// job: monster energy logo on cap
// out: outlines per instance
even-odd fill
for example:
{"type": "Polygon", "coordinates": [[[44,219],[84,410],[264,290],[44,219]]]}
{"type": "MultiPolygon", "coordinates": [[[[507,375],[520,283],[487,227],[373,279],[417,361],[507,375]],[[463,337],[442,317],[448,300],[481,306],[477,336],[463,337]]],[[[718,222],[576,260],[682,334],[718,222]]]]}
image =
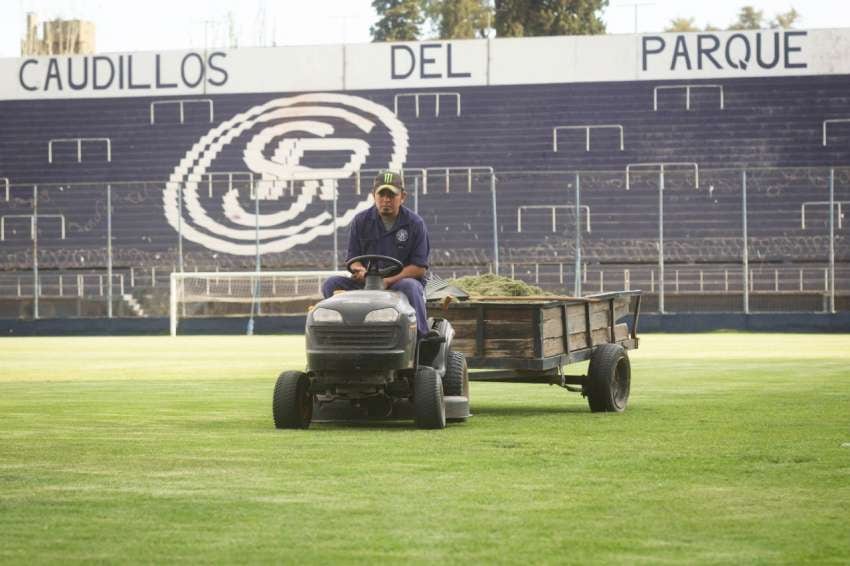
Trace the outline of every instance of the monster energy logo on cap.
{"type": "Polygon", "coordinates": [[[374,180],[373,191],[377,192],[383,189],[390,189],[394,194],[398,194],[405,189],[402,175],[393,171],[385,170],[379,172],[374,180]]]}

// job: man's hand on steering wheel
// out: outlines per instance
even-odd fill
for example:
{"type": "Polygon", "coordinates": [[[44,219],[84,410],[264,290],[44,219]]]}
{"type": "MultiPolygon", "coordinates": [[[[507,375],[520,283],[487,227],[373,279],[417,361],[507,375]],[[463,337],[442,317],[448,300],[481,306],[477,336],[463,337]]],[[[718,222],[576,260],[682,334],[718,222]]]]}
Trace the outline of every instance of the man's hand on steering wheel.
{"type": "Polygon", "coordinates": [[[361,262],[353,262],[350,267],[351,277],[354,281],[361,282],[365,280],[366,269],[361,262]]]}
{"type": "Polygon", "coordinates": [[[352,274],[352,278],[356,281],[365,281],[365,275],[378,275],[384,279],[384,289],[393,281],[388,282],[385,280],[398,274],[404,269],[404,265],[397,259],[392,257],[375,254],[366,254],[349,259],[346,263],[346,267],[352,274]],[[391,264],[386,267],[380,267],[380,262],[385,262],[391,264]]]}

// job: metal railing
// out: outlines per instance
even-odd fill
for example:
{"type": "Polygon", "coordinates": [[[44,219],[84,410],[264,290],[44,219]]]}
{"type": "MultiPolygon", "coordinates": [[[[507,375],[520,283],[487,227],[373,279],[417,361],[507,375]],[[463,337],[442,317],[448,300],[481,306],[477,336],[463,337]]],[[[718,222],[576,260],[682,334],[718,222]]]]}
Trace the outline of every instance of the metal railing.
{"type": "MultiPolygon", "coordinates": [[[[850,225],[844,217],[850,203],[850,167],[705,169],[694,163],[630,164],[618,171],[502,171],[480,166],[406,168],[408,206],[419,212],[430,228],[433,269],[443,276],[492,272],[523,279],[552,291],[576,293],[640,288],[655,297],[652,307],[663,313],[680,311],[682,298],[725,293],[737,297],[734,309],[746,313],[763,309],[763,301],[751,305],[749,297],[770,294],[790,300],[799,295],[821,295],[826,313],[846,309],[850,292],[850,225]]],[[[0,297],[33,301],[33,316],[39,317],[39,298],[72,297],[112,300],[113,294],[162,289],[171,271],[214,270],[336,269],[345,258],[348,229],[354,212],[369,206],[370,171],[362,168],[357,174],[322,186],[291,220],[278,225],[264,223],[297,205],[306,181],[277,180],[286,190],[260,190],[249,174],[222,172],[197,180],[195,208],[178,207],[176,218],[162,222],[165,182],[25,184],[9,182],[7,200],[0,199],[0,297]],[[239,253],[205,246],[197,220],[198,210],[214,212],[228,192],[246,211],[253,209],[250,222],[230,226],[245,233],[239,253]],[[297,229],[310,236],[290,247],[275,246],[297,229]],[[76,273],[87,273],[80,285],[76,273]]],[[[179,202],[186,197],[182,185],[173,193],[179,202]]]]}

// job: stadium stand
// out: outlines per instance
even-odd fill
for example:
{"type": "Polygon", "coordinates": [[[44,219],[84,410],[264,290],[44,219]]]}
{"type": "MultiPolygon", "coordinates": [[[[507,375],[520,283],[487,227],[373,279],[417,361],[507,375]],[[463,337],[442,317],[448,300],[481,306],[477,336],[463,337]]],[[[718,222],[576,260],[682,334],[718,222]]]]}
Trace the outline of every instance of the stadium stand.
{"type": "MultiPolygon", "coordinates": [[[[414,92],[359,91],[355,94],[395,111],[408,130],[407,185],[416,187],[415,205],[430,227],[435,270],[457,275],[493,269],[491,167],[497,178],[499,248],[503,272],[537,282],[551,289],[571,288],[575,250],[575,171],[581,171],[582,249],[586,286],[606,289],[605,281],[655,288],[653,267],[658,259],[659,166],[636,167],[625,177],[630,164],[695,163],[699,170],[669,164],[664,173],[664,252],[670,289],[675,265],[692,292],[705,292],[705,278],[741,286],[742,229],[742,169],[747,169],[749,255],[758,273],[780,269],[799,291],[823,291],[822,269],[828,257],[828,168],[850,163],[850,124],[839,119],[850,115],[850,75],[671,81],[644,81],[419,89],[414,92]]],[[[0,293],[5,297],[25,296],[33,261],[32,216],[37,207],[38,267],[73,283],[70,295],[97,295],[98,290],[77,282],[104,269],[107,261],[107,198],[114,212],[111,219],[113,268],[123,277],[123,295],[145,294],[156,280],[179,266],[178,236],[162,214],[166,180],[185,153],[215,124],[287,93],[197,95],[171,100],[148,98],[0,101],[0,176],[8,181],[0,205],[3,222],[0,293]]],[[[247,215],[254,208],[242,150],[231,150],[218,155],[211,175],[199,180],[206,203],[219,202],[226,190],[239,189],[239,203],[247,215]]],[[[307,245],[263,255],[263,268],[333,268],[334,237],[321,235],[307,245]]],[[[186,269],[252,270],[254,257],[215,252],[183,239],[181,260],[186,269]]],[[[836,261],[844,274],[850,261],[849,223],[840,213],[836,219],[836,261]]],[[[350,209],[361,199],[352,177],[338,182],[340,210],[350,209]]],[[[835,199],[850,209],[850,169],[835,171],[835,199]]],[[[385,138],[372,144],[372,154],[391,152],[391,141],[385,138]]],[[[277,186],[279,203],[291,204],[297,195],[277,186]]],[[[340,229],[337,244],[343,260],[347,229],[340,229]]],[[[42,284],[42,294],[63,295],[58,286],[42,284]]],[[[316,211],[333,212],[331,200],[319,200],[316,211]]],[[[315,157],[314,168],[331,163],[336,156],[315,157]]],[[[850,291],[850,278],[837,277],[843,293],[850,291]]],[[[250,139],[248,131],[237,138],[239,149],[250,139]]],[[[260,208],[267,212],[274,203],[261,199],[260,208]]]]}

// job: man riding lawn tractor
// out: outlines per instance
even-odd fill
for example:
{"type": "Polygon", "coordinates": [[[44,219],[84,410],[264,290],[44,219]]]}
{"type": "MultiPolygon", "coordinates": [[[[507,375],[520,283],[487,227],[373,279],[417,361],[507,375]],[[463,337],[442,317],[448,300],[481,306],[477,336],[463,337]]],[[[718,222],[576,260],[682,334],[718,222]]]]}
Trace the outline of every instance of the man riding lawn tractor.
{"type": "Polygon", "coordinates": [[[422,428],[444,428],[447,420],[464,420],[469,416],[467,366],[463,354],[451,350],[454,331],[447,320],[426,318],[424,279],[428,268],[429,244],[427,229],[422,218],[403,205],[406,197],[402,175],[392,171],[381,171],[373,184],[374,206],[356,215],[351,226],[346,266],[352,275],[330,277],[323,286],[324,299],[309,313],[305,330],[308,366],[306,372],[286,371],[281,374],[275,387],[273,407],[276,428],[307,428],[312,420],[314,409],[330,414],[341,405],[373,417],[403,416],[412,407],[417,425],[422,428]]]}

